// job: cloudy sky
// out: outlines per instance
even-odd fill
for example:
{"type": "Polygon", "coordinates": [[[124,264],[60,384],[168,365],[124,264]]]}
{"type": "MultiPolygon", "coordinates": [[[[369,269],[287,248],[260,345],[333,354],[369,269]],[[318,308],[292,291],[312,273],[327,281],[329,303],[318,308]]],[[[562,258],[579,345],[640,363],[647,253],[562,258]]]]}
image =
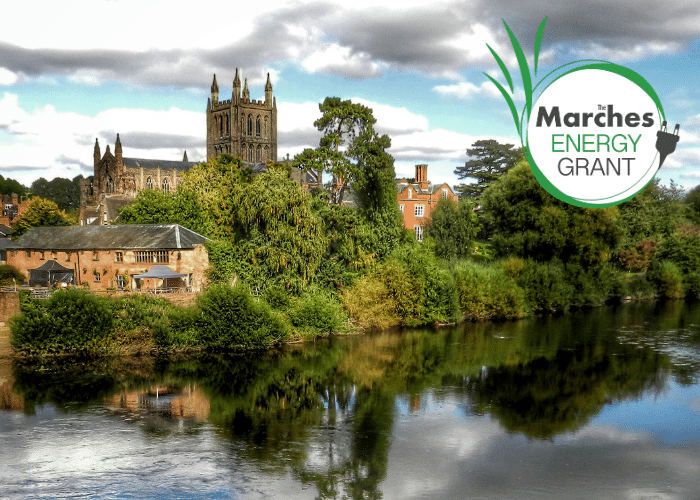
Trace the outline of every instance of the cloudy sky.
{"type": "Polygon", "coordinates": [[[681,124],[681,140],[676,153],[668,157],[660,175],[665,183],[671,178],[688,188],[700,183],[700,0],[656,0],[553,2],[497,0],[419,2],[412,0],[384,4],[376,1],[220,2],[200,1],[183,8],[172,2],[87,0],[58,2],[33,0],[4,3],[0,20],[0,174],[28,185],[37,178],[71,177],[92,174],[92,149],[97,136],[103,149],[120,134],[126,157],[180,159],[185,149],[191,161],[205,158],[205,109],[213,73],[217,75],[222,100],[229,98],[236,66],[248,80],[252,99],[263,98],[265,75],[270,73],[278,106],[278,153],[281,158],[318,145],[319,134],[312,125],[318,114],[318,104],[328,95],[360,102],[374,108],[378,130],[391,136],[397,174],[412,176],[416,163],[428,163],[430,180],[458,184],[454,169],[466,161],[466,150],[475,140],[491,138],[520,145],[508,107],[483,72],[497,76],[500,72],[485,44],[491,45],[516,72],[514,56],[502,20],[509,24],[530,57],[537,26],[548,15],[538,74],[573,60],[596,58],[624,64],[641,74],[658,92],[669,122],[681,124]]]}

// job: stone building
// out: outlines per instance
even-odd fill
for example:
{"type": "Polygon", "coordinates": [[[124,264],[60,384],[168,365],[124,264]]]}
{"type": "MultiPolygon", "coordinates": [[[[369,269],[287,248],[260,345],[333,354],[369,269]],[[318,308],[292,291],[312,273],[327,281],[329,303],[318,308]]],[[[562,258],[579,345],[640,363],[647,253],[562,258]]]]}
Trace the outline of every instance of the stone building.
{"type": "Polygon", "coordinates": [[[238,69],[236,69],[231,100],[219,101],[219,90],[215,74],[211,88],[211,96],[208,100],[206,112],[207,134],[207,160],[218,156],[223,153],[228,153],[248,163],[264,164],[270,161],[277,161],[277,115],[276,100],[273,96],[269,73],[265,87],[265,97],[263,101],[251,100],[246,78],[242,92],[238,69]]]}
{"type": "Polygon", "coordinates": [[[438,202],[445,197],[457,203],[459,198],[447,183],[433,185],[428,180],[426,163],[415,166],[415,179],[411,181],[404,179],[397,180],[397,199],[404,221],[404,228],[414,230],[417,241],[422,241],[425,226],[438,202]]]}
{"type": "Polygon", "coordinates": [[[76,284],[86,284],[93,290],[137,288],[138,284],[134,276],[144,274],[155,265],[164,265],[174,272],[186,275],[180,283],[168,286],[186,287],[194,291],[201,290],[205,282],[205,272],[209,266],[208,253],[204,245],[208,238],[176,224],[162,225],[121,225],[42,227],[32,228],[19,239],[14,247],[7,249],[7,263],[15,267],[28,277],[30,270],[39,268],[51,260],[71,270],[76,284]]]}

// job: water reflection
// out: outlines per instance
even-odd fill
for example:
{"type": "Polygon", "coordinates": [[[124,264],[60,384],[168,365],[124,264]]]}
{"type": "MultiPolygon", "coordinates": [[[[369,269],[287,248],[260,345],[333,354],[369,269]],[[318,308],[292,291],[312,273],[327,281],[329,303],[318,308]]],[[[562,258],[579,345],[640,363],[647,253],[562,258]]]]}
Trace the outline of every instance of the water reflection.
{"type": "MultiPolygon", "coordinates": [[[[531,319],[515,323],[468,325],[458,328],[387,333],[331,340],[254,355],[208,355],[191,358],[81,360],[15,364],[11,369],[0,367],[0,408],[32,415],[49,404],[67,415],[92,414],[99,407],[106,417],[137,426],[140,432],[166,439],[182,433],[216,432],[222,447],[223,463],[235,471],[246,470],[258,477],[284,477],[301,487],[300,498],[308,498],[308,487],[317,498],[380,498],[404,489],[396,480],[396,467],[412,467],[398,451],[422,454],[432,450],[435,466],[447,452],[463,457],[494,451],[494,444],[526,454],[544,452],[541,443],[559,443],[588,438],[600,440],[602,427],[589,425],[594,421],[610,423],[603,410],[661,398],[671,383],[695,385],[700,369],[700,307],[681,303],[632,305],[553,318],[531,319]]],[[[696,450],[700,429],[693,423],[686,434],[696,450]]],[[[256,487],[270,494],[263,480],[256,487]]],[[[478,467],[482,481],[490,474],[478,467]]],[[[416,462],[430,462],[430,457],[420,456],[416,462]]],[[[685,461],[697,464],[697,453],[685,461]]],[[[423,489],[431,489],[423,477],[423,489]]],[[[695,410],[682,408],[687,416],[695,410]]]]}

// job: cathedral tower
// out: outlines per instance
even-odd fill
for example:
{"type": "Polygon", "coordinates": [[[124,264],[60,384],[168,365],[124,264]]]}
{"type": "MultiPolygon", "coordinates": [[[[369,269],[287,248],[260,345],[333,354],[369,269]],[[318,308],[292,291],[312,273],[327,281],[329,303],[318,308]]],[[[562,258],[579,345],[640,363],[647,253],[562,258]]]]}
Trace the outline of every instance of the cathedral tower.
{"type": "Polygon", "coordinates": [[[277,160],[277,117],[276,100],[272,94],[272,86],[268,73],[264,100],[251,100],[246,78],[244,82],[243,94],[241,91],[241,81],[238,69],[236,70],[231,100],[219,101],[219,93],[215,74],[212,85],[211,96],[207,104],[207,160],[226,153],[239,157],[246,163],[264,163],[277,160]]]}

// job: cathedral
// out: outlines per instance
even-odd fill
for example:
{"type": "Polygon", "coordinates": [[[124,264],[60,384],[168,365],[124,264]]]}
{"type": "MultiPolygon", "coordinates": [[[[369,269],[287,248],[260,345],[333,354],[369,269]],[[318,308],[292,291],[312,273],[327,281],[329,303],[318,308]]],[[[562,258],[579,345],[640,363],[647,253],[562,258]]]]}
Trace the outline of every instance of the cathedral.
{"type": "MultiPolygon", "coordinates": [[[[179,183],[181,174],[200,162],[189,162],[185,151],[182,161],[145,159],[124,157],[120,138],[118,133],[113,154],[108,144],[103,156],[97,138],[93,150],[94,176],[84,181],[81,188],[80,225],[105,225],[116,219],[119,209],[133,202],[139,192],[148,189],[157,189],[166,192],[174,191],[179,183]]],[[[246,79],[242,91],[238,69],[236,69],[231,100],[219,101],[219,91],[215,74],[206,108],[207,146],[207,161],[225,153],[241,158],[244,162],[259,170],[269,161],[277,161],[277,110],[269,75],[265,84],[265,100],[251,100],[246,79]]]]}

